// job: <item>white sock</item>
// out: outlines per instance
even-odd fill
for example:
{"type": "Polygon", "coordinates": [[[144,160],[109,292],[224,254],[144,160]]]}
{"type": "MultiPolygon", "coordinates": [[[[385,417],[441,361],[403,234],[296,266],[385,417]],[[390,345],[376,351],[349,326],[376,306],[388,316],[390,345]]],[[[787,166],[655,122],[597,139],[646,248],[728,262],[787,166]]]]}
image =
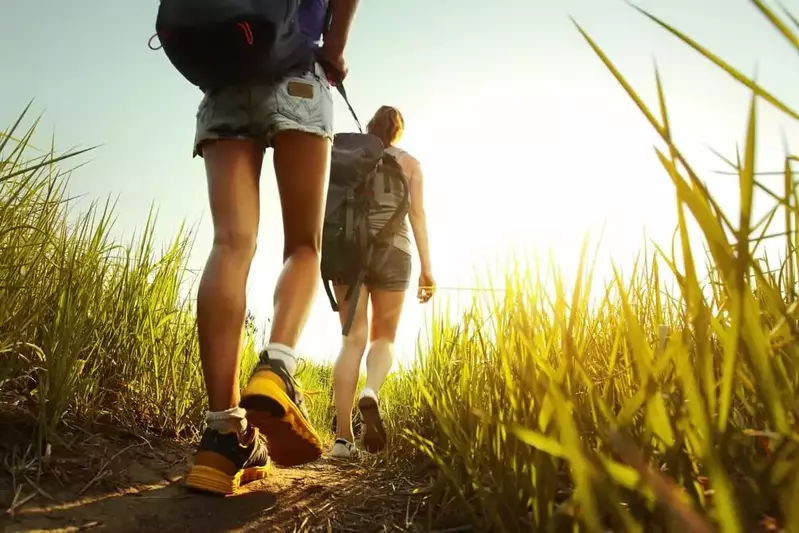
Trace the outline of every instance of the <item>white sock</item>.
{"type": "Polygon", "coordinates": [[[277,343],[269,343],[265,349],[268,355],[269,359],[282,361],[284,363],[289,374],[294,375],[296,368],[296,359],[294,349],[286,345],[277,343]]]}
{"type": "Polygon", "coordinates": [[[220,433],[244,433],[247,428],[246,410],[239,407],[235,407],[224,411],[216,412],[207,411],[206,418],[206,423],[209,428],[220,433]]]}
{"type": "Polygon", "coordinates": [[[378,400],[377,395],[377,393],[370,387],[364,387],[360,394],[359,399],[361,399],[365,397],[369,397],[375,400],[376,401],[378,400]]]}

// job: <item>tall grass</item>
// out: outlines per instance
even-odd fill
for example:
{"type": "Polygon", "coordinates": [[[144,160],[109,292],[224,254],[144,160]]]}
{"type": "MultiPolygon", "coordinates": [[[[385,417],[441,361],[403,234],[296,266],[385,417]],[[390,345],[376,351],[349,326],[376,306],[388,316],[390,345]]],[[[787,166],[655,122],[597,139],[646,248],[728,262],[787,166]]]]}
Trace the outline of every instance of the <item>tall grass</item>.
{"type": "MultiPolygon", "coordinates": [[[[192,242],[190,232],[181,227],[172,241],[159,251],[154,239],[155,216],[150,216],[140,235],[123,244],[110,238],[114,205],[93,203],[85,212],[75,214],[65,190],[70,171],[61,168],[84,151],[58,155],[52,150],[43,153],[30,146],[38,121],[22,132],[22,124],[29,111],[27,107],[15,124],[0,136],[0,363],[0,393],[21,395],[36,418],[43,442],[58,437],[58,425],[69,420],[113,422],[135,431],[180,435],[196,431],[205,411],[205,394],[198,356],[195,316],[192,300],[183,296],[194,280],[187,277],[186,264],[192,242]]],[[[255,330],[248,326],[245,339],[242,380],[255,364],[255,330]]],[[[329,370],[309,368],[304,377],[312,389],[329,389],[329,370]]],[[[313,416],[330,418],[324,405],[318,405],[313,416]]]]}
{"type": "Polygon", "coordinates": [[[110,238],[113,205],[93,203],[85,212],[72,217],[65,189],[68,175],[58,165],[77,154],[29,156],[36,123],[14,140],[25,114],[0,140],[0,277],[0,374],[4,388],[23,392],[34,406],[43,436],[50,436],[66,415],[91,420],[108,414],[125,425],[151,427],[178,434],[195,422],[203,403],[194,329],[194,316],[180,295],[190,239],[183,229],[160,255],[156,255],[151,216],[140,236],[123,246],[110,238]]]}
{"type": "MultiPolygon", "coordinates": [[[[504,297],[496,301],[488,314],[477,305],[459,321],[436,321],[430,349],[422,354],[410,377],[401,376],[404,407],[393,413],[392,427],[439,466],[436,502],[451,505],[485,531],[547,531],[574,528],[590,531],[799,531],[799,435],[797,431],[799,368],[797,281],[799,210],[790,154],[785,156],[783,190],[773,191],[758,181],[755,162],[757,100],[762,98],[793,118],[799,115],[769,93],[666,23],[644,14],[753,90],[745,146],[732,166],[739,178],[740,210],[735,216],[724,213],[672,140],[666,105],[658,76],[659,109],[649,109],[597,44],[576,22],[577,29],[663,139],[663,147],[654,151],[674,186],[679,225],[676,239],[683,260],[659,248],[643,257],[626,279],[617,273],[598,306],[588,304],[593,282],[588,256],[584,251],[576,282],[568,292],[557,273],[543,281],[523,266],[508,276],[504,297]],[[784,262],[772,264],[758,250],[775,220],[784,224],[784,262]],[[705,272],[693,253],[687,226],[691,217],[699,226],[711,263],[705,272]],[[775,203],[764,220],[753,220],[752,206],[755,189],[765,190],[775,203]],[[677,290],[667,293],[661,291],[664,268],[677,279],[677,290]],[[547,297],[546,281],[557,286],[555,298],[547,297]]],[[[752,2],[799,49],[796,18],[784,23],[760,2],[752,2]]]]}

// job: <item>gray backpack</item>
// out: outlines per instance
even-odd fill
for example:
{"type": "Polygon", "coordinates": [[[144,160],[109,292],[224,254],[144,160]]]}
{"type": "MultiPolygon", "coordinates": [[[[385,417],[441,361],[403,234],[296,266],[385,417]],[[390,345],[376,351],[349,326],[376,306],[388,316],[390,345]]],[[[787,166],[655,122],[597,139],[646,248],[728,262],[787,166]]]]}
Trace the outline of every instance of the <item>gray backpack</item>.
{"type": "MultiPolygon", "coordinates": [[[[342,328],[342,334],[346,336],[350,331],[362,284],[371,265],[381,263],[384,258],[375,256],[374,251],[378,245],[391,243],[409,210],[409,182],[396,158],[385,151],[382,141],[374,135],[361,133],[342,133],[335,136],[332,149],[331,164],[322,240],[321,274],[325,290],[334,312],[339,310],[332,288],[333,283],[346,285],[348,289],[344,300],[350,302],[347,318],[342,328]],[[389,217],[385,216],[387,206],[397,205],[389,217]],[[383,224],[375,223],[379,212],[379,220],[388,220],[383,224]]],[[[384,247],[383,253],[389,249],[384,247]]]]}

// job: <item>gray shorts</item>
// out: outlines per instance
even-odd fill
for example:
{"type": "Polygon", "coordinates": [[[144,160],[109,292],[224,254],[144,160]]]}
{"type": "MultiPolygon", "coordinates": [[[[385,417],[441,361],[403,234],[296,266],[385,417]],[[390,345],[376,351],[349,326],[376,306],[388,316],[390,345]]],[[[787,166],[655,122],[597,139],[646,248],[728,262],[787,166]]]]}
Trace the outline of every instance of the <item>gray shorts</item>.
{"type": "Polygon", "coordinates": [[[380,290],[395,291],[404,291],[408,289],[410,283],[411,267],[411,255],[403,250],[392,245],[388,245],[383,261],[379,260],[386,247],[382,247],[375,249],[371,267],[367,273],[365,283],[367,287],[380,290]]]}
{"type": "Polygon", "coordinates": [[[329,83],[322,67],[315,62],[313,71],[309,70],[301,74],[286,77],[275,83],[251,84],[227,87],[207,92],[198,107],[193,156],[202,155],[201,144],[206,141],[227,138],[249,139],[262,143],[265,148],[271,146],[274,135],[281,131],[296,130],[333,139],[333,102],[329,83]]]}

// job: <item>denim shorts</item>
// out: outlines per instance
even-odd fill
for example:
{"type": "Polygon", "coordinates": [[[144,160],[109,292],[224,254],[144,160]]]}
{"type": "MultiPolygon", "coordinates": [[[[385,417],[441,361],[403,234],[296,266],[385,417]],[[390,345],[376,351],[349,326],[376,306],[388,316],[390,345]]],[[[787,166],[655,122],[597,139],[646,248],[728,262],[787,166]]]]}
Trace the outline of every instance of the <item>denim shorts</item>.
{"type": "Polygon", "coordinates": [[[226,138],[250,139],[261,143],[265,148],[271,146],[273,137],[281,131],[297,130],[333,139],[333,101],[329,83],[322,67],[316,62],[313,68],[299,74],[285,77],[276,82],[236,85],[208,91],[198,107],[193,156],[202,155],[202,142],[226,138]]]}

